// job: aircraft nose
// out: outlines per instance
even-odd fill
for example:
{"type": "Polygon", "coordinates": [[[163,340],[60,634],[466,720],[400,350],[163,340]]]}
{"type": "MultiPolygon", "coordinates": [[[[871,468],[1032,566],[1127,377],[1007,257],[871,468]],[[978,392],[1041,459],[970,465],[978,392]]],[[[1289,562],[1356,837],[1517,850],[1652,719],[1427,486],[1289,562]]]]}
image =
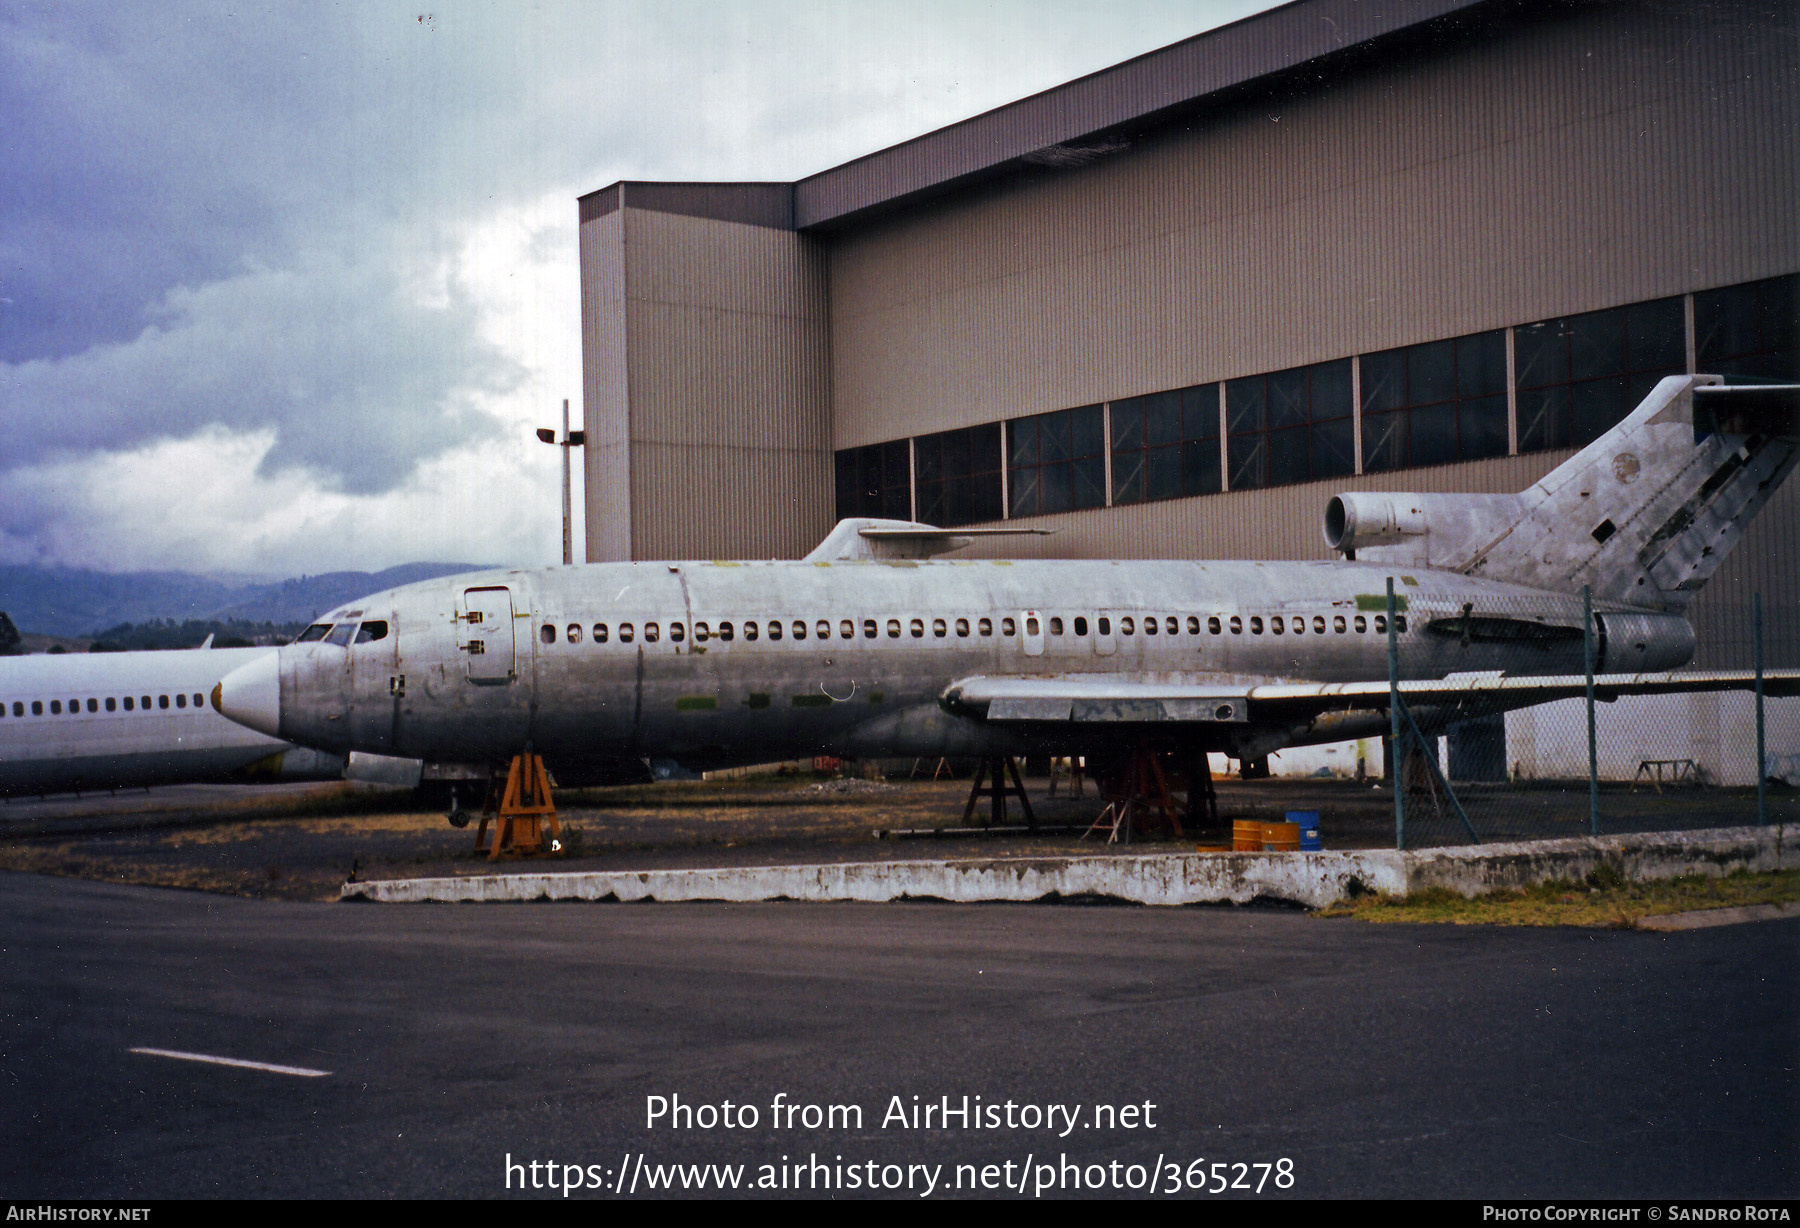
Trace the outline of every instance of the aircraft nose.
{"type": "Polygon", "coordinates": [[[257,658],[225,676],[214,688],[211,697],[214,708],[233,721],[270,736],[280,737],[280,670],[278,653],[272,651],[257,658]]]}

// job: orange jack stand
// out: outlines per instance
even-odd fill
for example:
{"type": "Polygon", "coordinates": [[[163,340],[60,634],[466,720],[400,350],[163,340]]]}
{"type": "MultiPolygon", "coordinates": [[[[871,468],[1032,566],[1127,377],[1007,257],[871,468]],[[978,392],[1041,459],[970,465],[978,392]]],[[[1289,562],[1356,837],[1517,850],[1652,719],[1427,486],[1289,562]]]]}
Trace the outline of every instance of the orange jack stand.
{"type": "Polygon", "coordinates": [[[552,798],[548,776],[540,756],[522,753],[511,760],[503,793],[497,808],[492,779],[475,840],[475,852],[488,851],[489,860],[530,856],[562,856],[560,830],[552,798]],[[496,823],[491,850],[485,841],[490,820],[496,823]],[[547,824],[549,838],[546,846],[543,829],[547,824]]]}
{"type": "Polygon", "coordinates": [[[1133,752],[1123,772],[1106,782],[1107,805],[1082,838],[1101,832],[1107,833],[1107,844],[1131,841],[1139,825],[1140,817],[1153,820],[1158,813],[1162,824],[1166,824],[1176,838],[1182,837],[1183,831],[1177,807],[1170,793],[1158,754],[1141,747],[1133,752]]]}
{"type": "Polygon", "coordinates": [[[984,826],[1004,825],[1006,821],[1006,799],[1013,795],[1019,800],[1028,828],[1035,833],[1036,821],[1014,760],[1009,756],[986,756],[981,759],[965,809],[962,821],[965,826],[970,824],[978,802],[985,794],[989,798],[991,806],[989,818],[984,826]],[[991,775],[992,781],[991,787],[983,788],[984,777],[991,775]],[[1010,787],[1006,777],[1009,772],[1011,779],[1010,787]]]}

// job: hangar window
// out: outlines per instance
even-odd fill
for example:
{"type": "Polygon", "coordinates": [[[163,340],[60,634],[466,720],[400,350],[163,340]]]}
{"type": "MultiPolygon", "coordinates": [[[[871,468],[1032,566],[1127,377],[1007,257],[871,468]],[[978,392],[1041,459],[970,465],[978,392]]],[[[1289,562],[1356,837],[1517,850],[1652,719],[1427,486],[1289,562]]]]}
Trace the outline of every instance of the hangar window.
{"type": "Polygon", "coordinates": [[[1800,379],[1800,273],[1695,294],[1694,300],[1698,370],[1707,372],[1791,381],[1800,379]]]}
{"type": "Polygon", "coordinates": [[[993,632],[993,627],[991,619],[985,617],[978,619],[978,631],[980,636],[985,637],[991,636],[993,632]]]}
{"type": "Polygon", "coordinates": [[[1010,617],[1003,617],[1001,621],[1001,634],[1006,637],[1013,637],[1016,633],[1016,627],[1015,620],[1010,617]]]}
{"type": "MultiPolygon", "coordinates": [[[[358,644],[382,640],[387,636],[389,628],[386,620],[370,620],[362,623],[356,634],[354,642],[358,644]]],[[[579,641],[579,628],[571,626],[572,640],[579,641]]]]}
{"type": "MultiPolygon", "coordinates": [[[[718,636],[722,641],[729,642],[733,640],[734,634],[734,628],[732,622],[728,621],[720,622],[718,630],[718,636]]],[[[749,626],[754,624],[747,624],[749,626]]]]}
{"type": "Polygon", "coordinates": [[[864,638],[876,638],[877,634],[877,620],[873,619],[865,619],[863,623],[863,632],[864,638]]]}
{"type": "Polygon", "coordinates": [[[543,624],[540,629],[540,636],[541,642],[547,645],[555,643],[557,638],[555,626],[549,624],[543,624]]]}
{"type": "Polygon", "coordinates": [[[864,516],[903,519],[911,519],[911,467],[908,441],[904,439],[836,452],[835,458],[837,518],[864,516]]]}
{"type": "Polygon", "coordinates": [[[1088,626],[1087,619],[1083,616],[1077,616],[1073,621],[1074,634],[1079,637],[1087,636],[1088,632],[1088,626]]]}
{"type": "Polygon", "coordinates": [[[618,638],[620,643],[632,643],[635,633],[634,624],[627,622],[619,624],[618,633],[618,638]]]}
{"type": "Polygon", "coordinates": [[[839,631],[840,638],[848,640],[855,638],[855,624],[853,620],[847,619],[840,620],[839,631]]]}
{"type": "Polygon", "coordinates": [[[889,638],[899,638],[901,634],[901,625],[898,619],[889,619],[887,622],[886,630],[889,638]]]}
{"type": "Polygon", "coordinates": [[[1215,493],[1221,490],[1219,436],[1219,390],[1216,382],[1203,385],[1117,401],[1111,404],[1112,497],[1115,504],[1215,493]]]}
{"type": "Polygon", "coordinates": [[[592,639],[594,643],[599,644],[607,643],[609,638],[609,630],[607,624],[603,623],[595,623],[592,629],[592,639]]]}
{"type": "Polygon", "coordinates": [[[679,622],[670,623],[669,634],[671,642],[679,643],[685,641],[685,627],[683,623],[679,622]]]}
{"type": "Polygon", "coordinates": [[[1207,624],[1209,633],[1213,635],[1218,635],[1222,633],[1222,620],[1218,615],[1209,616],[1207,624]]]}
{"type": "Polygon", "coordinates": [[[933,619],[932,630],[935,638],[945,638],[948,633],[947,621],[941,618],[933,619]]]}
{"type": "Polygon", "coordinates": [[[1037,515],[1105,505],[1103,407],[1096,405],[1011,420],[1006,424],[1010,515],[1015,517],[1037,515]]]}
{"type": "Polygon", "coordinates": [[[918,437],[913,442],[918,521],[948,527],[1003,518],[1001,443],[1001,426],[997,423],[918,437]]]}
{"type": "Polygon", "coordinates": [[[778,641],[782,639],[783,635],[783,631],[782,624],[777,620],[770,620],[767,627],[767,638],[772,641],[778,641]]]}
{"type": "MultiPolygon", "coordinates": [[[[577,644],[581,642],[583,637],[583,629],[580,624],[572,623],[565,628],[566,641],[571,644],[577,644]]],[[[359,642],[361,642],[361,636],[359,632],[359,642]]],[[[366,628],[370,624],[364,624],[366,628]]],[[[382,633],[385,634],[385,626],[382,633]]]]}
{"type": "Polygon", "coordinates": [[[1348,475],[1354,472],[1351,367],[1349,359],[1342,359],[1226,382],[1229,488],[1234,490],[1270,487],[1348,475]]]}
{"type": "Polygon", "coordinates": [[[643,638],[645,642],[652,643],[660,641],[660,625],[656,622],[649,622],[644,625],[643,632],[643,638]]]}
{"type": "Polygon", "coordinates": [[[924,634],[924,625],[921,619],[915,618],[910,620],[910,633],[913,638],[922,638],[924,634]]]}
{"type": "Polygon", "coordinates": [[[1495,331],[1417,345],[1362,356],[1363,467],[1367,473],[1507,455],[1508,441],[1504,331],[1495,331]]]}
{"type": "Polygon", "coordinates": [[[759,638],[760,632],[760,627],[758,623],[753,620],[747,620],[744,625],[744,638],[748,641],[755,641],[759,638]]]}
{"type": "MultiPolygon", "coordinates": [[[[105,710],[109,712],[113,712],[117,711],[117,703],[116,699],[112,697],[108,697],[105,701],[105,710]]],[[[0,708],[4,708],[1,704],[0,708]]]]}
{"type": "Polygon", "coordinates": [[[1531,324],[1514,330],[1519,452],[1585,446],[1623,419],[1662,377],[1686,371],[1685,321],[1682,299],[1678,296],[1531,324]]]}
{"type": "Polygon", "coordinates": [[[296,638],[295,643],[313,642],[323,639],[331,630],[331,623],[316,623],[307,628],[296,638]]]}

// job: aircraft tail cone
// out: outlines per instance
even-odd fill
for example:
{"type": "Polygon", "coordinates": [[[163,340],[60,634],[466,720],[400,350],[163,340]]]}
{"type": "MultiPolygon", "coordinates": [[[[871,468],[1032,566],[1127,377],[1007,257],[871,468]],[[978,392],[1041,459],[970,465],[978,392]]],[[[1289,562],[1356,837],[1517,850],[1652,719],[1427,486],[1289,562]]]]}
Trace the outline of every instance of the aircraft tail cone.
{"type": "Polygon", "coordinates": [[[240,724],[270,736],[280,737],[279,654],[271,651],[230,673],[214,687],[212,704],[221,714],[240,724]]]}

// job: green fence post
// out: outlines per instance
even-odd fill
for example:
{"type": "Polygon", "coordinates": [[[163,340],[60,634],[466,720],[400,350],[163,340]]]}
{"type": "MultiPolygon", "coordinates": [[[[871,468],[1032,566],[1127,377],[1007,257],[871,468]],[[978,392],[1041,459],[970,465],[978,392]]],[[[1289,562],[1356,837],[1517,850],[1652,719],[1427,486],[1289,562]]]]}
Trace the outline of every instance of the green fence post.
{"type": "Polygon", "coordinates": [[[1761,593],[1757,592],[1753,596],[1753,623],[1756,725],[1756,754],[1755,771],[1757,791],[1757,821],[1760,826],[1767,824],[1766,795],[1767,760],[1766,755],[1764,686],[1763,628],[1761,593]]]}
{"type": "Polygon", "coordinates": [[[1390,690],[1390,750],[1393,757],[1392,767],[1396,839],[1396,850],[1405,850],[1404,775],[1405,750],[1402,741],[1400,703],[1398,688],[1398,661],[1394,580],[1391,576],[1386,579],[1386,598],[1389,676],[1390,690]]]}
{"type": "Polygon", "coordinates": [[[1586,709],[1589,777],[1590,835],[1599,835],[1599,812],[1595,694],[1595,664],[1596,648],[1591,586],[1584,585],[1583,592],[1585,673],[1586,677],[1586,709]]]}

